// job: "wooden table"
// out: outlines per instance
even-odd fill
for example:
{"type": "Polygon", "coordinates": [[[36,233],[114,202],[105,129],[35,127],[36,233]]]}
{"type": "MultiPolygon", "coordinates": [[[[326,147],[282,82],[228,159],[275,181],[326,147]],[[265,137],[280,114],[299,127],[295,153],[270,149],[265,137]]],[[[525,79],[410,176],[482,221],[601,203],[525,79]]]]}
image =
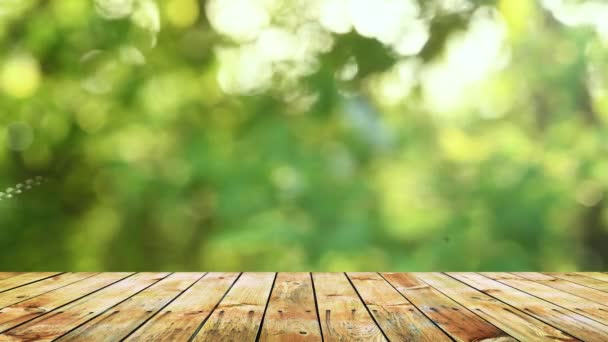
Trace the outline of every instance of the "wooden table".
{"type": "Polygon", "coordinates": [[[608,341],[608,273],[299,273],[18,273],[0,272],[0,341],[120,341],[322,341],[516,341],[608,341]]]}

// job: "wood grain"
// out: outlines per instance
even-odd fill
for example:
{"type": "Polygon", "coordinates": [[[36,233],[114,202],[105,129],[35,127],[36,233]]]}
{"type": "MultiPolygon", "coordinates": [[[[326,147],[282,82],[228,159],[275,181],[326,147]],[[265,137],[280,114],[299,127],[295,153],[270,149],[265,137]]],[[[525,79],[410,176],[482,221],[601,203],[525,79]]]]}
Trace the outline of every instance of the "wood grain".
{"type": "Polygon", "coordinates": [[[243,273],[230,290],[224,299],[220,303],[195,337],[193,341],[254,341],[256,337],[261,324],[275,276],[275,273],[243,273]]]}
{"type": "Polygon", "coordinates": [[[313,279],[317,298],[319,314],[323,336],[326,341],[386,341],[386,338],[371,316],[344,274],[340,273],[313,273],[313,279]]]}
{"type": "Polygon", "coordinates": [[[0,272],[0,341],[245,341],[459,341],[513,342],[517,341],[608,341],[608,282],[603,281],[605,273],[458,273],[378,273],[374,272],[334,273],[64,273],[55,272],[36,273],[0,272]]]}
{"type": "Polygon", "coordinates": [[[119,341],[128,335],[167,304],[173,299],[202,277],[205,274],[199,273],[174,273],[142,291],[138,293],[87,322],[57,340],[67,342],[81,342],[94,340],[108,342],[119,341]]]}
{"type": "Polygon", "coordinates": [[[236,273],[208,273],[201,279],[132,334],[125,341],[187,341],[211,313],[240,274],[236,273]]]}
{"type": "Polygon", "coordinates": [[[608,283],[597,279],[585,276],[583,273],[545,273],[546,274],[558,278],[562,279],[585,286],[596,289],[601,291],[608,292],[608,283]]]}
{"type": "Polygon", "coordinates": [[[0,280],[8,278],[22,274],[24,273],[22,272],[0,272],[0,280]]]}
{"type": "Polygon", "coordinates": [[[608,339],[608,327],[591,319],[548,302],[493,280],[479,274],[469,273],[447,273],[451,276],[469,285],[522,311],[575,337],[586,341],[597,342],[603,341],[604,342],[608,339]]]}
{"type": "Polygon", "coordinates": [[[0,280],[0,292],[7,291],[11,289],[15,288],[31,283],[60,274],[59,272],[41,272],[39,273],[26,273],[10,277],[0,280]]]}
{"type": "Polygon", "coordinates": [[[415,276],[469,309],[473,312],[504,331],[513,337],[521,341],[578,341],[576,339],[559,330],[504,303],[444,274],[436,273],[414,273],[415,276]]]}
{"type": "Polygon", "coordinates": [[[451,341],[451,339],[429,319],[424,315],[411,303],[398,292],[377,273],[365,272],[359,273],[346,273],[378,324],[382,329],[389,340],[440,341],[451,341]]]}
{"type": "Polygon", "coordinates": [[[519,273],[512,273],[523,278],[528,279],[555,289],[575,295],[579,297],[588,299],[599,304],[608,304],[608,293],[562,279],[540,273],[528,272],[523,272],[519,273]]]}
{"type": "MultiPolygon", "coordinates": [[[[514,274],[502,273],[482,273],[487,277],[549,302],[575,312],[604,324],[608,325],[608,306],[603,305],[587,299],[559,290],[554,290],[550,287],[525,278],[520,277],[514,274]]],[[[608,301],[603,304],[608,304],[608,301]]]]}
{"type": "Polygon", "coordinates": [[[140,291],[166,277],[169,273],[139,273],[103,289],[91,295],[53,311],[8,331],[0,335],[0,341],[51,341],[67,333],[71,330],[79,326],[140,291]]]}
{"type": "Polygon", "coordinates": [[[382,276],[390,283],[404,296],[411,302],[418,307],[421,311],[446,332],[456,341],[474,341],[515,342],[516,340],[493,325],[489,323],[473,313],[463,306],[454,301],[412,274],[404,273],[382,273],[382,276]]]}
{"type": "Polygon", "coordinates": [[[3,332],[11,328],[45,314],[59,307],[90,294],[132,274],[130,273],[103,273],[46,293],[4,308],[0,312],[0,332],[3,332]]]}
{"type": "Polygon", "coordinates": [[[260,338],[260,341],[321,341],[322,339],[316,309],[311,277],[309,273],[281,273],[277,275],[275,283],[269,302],[260,338]]]}
{"type": "Polygon", "coordinates": [[[608,274],[601,272],[585,272],[583,275],[588,277],[596,279],[601,281],[608,282],[608,274]]]}
{"type": "Polygon", "coordinates": [[[95,275],[95,273],[63,273],[43,280],[0,293],[0,308],[2,308],[28,299],[67,285],[89,277],[95,275]]]}

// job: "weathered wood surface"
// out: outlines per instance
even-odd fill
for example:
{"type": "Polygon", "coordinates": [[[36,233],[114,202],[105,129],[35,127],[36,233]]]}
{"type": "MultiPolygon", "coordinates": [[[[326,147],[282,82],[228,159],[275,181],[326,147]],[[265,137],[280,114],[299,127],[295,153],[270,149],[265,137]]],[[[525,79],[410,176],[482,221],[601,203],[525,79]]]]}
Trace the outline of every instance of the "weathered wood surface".
{"type": "Polygon", "coordinates": [[[608,292],[606,292],[558,278],[540,273],[524,272],[522,273],[514,273],[514,274],[526,279],[532,280],[537,283],[545,285],[582,298],[588,299],[597,303],[608,305],[608,292]]]}
{"type": "Polygon", "coordinates": [[[547,273],[547,275],[562,279],[585,286],[596,289],[601,291],[608,292],[608,282],[596,279],[583,273],[547,273]]]}
{"type": "Polygon", "coordinates": [[[565,333],[517,309],[502,302],[491,295],[490,291],[482,292],[477,289],[444,274],[440,274],[414,273],[417,277],[464,306],[494,325],[521,341],[574,341],[576,340],[565,333]]]}
{"type": "Polygon", "coordinates": [[[60,338],[59,341],[89,341],[93,340],[104,341],[119,341],[127,336],[195,282],[203,276],[203,274],[193,273],[175,273],[163,279],[149,287],[147,291],[143,291],[134,295],[126,300],[76,328],[66,335],[60,338]]]}
{"type": "Polygon", "coordinates": [[[340,273],[313,273],[313,280],[315,285],[318,305],[318,310],[324,339],[328,341],[387,341],[381,329],[376,324],[355,290],[350,283],[345,275],[340,273]]]}
{"type": "Polygon", "coordinates": [[[275,273],[244,273],[236,282],[216,309],[195,336],[193,341],[252,341],[256,339],[260,327],[265,313],[266,307],[275,277],[275,273]]]}
{"type": "Polygon", "coordinates": [[[277,275],[268,306],[260,339],[262,341],[322,341],[320,326],[318,320],[311,275],[308,273],[281,273],[277,275]]]}
{"type": "Polygon", "coordinates": [[[608,326],[602,324],[589,318],[568,310],[512,287],[506,285],[479,274],[457,273],[450,273],[451,276],[480,291],[488,294],[524,312],[577,338],[587,341],[605,342],[608,335],[608,326]]]}
{"type": "Polygon", "coordinates": [[[0,292],[6,291],[38,281],[47,278],[60,274],[57,272],[43,272],[41,273],[26,273],[8,277],[0,280],[0,292]]]}
{"type": "Polygon", "coordinates": [[[395,273],[248,273],[64,273],[56,272],[34,273],[0,272],[0,341],[387,341],[608,341],[608,274],[600,272],[586,273],[395,273]]]}
{"type": "Polygon", "coordinates": [[[234,283],[240,274],[236,273],[208,273],[194,285],[188,289],[174,301],[168,305],[139,329],[126,339],[129,341],[187,341],[190,337],[194,335],[198,327],[202,324],[215,308],[226,293],[234,283]]]}
{"type": "Polygon", "coordinates": [[[456,341],[494,341],[515,342],[516,340],[490,323],[470,311],[465,307],[459,304],[412,274],[406,273],[382,273],[383,277],[405,297],[407,298],[435,323],[456,341]]]}
{"type": "Polygon", "coordinates": [[[370,273],[349,273],[347,274],[365,304],[378,324],[385,334],[390,340],[405,341],[417,340],[418,341],[450,341],[450,339],[428,318],[423,314],[410,302],[398,292],[378,274],[369,272],[370,273]]]}

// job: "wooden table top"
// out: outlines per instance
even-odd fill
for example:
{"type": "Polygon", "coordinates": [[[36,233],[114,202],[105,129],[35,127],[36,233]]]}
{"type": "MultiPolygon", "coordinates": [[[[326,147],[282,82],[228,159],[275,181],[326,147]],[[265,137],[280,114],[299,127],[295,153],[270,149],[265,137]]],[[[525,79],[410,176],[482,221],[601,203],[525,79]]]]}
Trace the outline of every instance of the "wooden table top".
{"type": "Polygon", "coordinates": [[[608,341],[608,274],[599,272],[580,273],[211,273],[21,273],[0,272],[0,341],[257,341],[517,341],[608,341]]]}

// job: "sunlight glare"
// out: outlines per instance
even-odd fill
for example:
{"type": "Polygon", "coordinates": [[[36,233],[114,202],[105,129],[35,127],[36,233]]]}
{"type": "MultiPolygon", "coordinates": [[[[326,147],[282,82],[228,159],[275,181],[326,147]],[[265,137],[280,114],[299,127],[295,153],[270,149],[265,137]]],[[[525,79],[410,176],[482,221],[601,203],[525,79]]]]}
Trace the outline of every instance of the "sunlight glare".
{"type": "Polygon", "coordinates": [[[474,85],[484,81],[491,73],[501,69],[509,62],[509,54],[505,43],[506,33],[505,25],[495,11],[484,8],[480,8],[474,15],[468,29],[465,33],[451,38],[447,44],[445,54],[441,60],[426,67],[422,70],[422,85],[426,105],[436,113],[454,114],[456,109],[466,105],[477,98],[480,94],[472,94],[468,91],[474,85]]]}
{"type": "Polygon", "coordinates": [[[237,41],[249,41],[256,38],[260,33],[270,22],[270,15],[267,10],[259,0],[211,0],[207,3],[206,12],[211,26],[217,31],[228,36],[237,41]]]}

